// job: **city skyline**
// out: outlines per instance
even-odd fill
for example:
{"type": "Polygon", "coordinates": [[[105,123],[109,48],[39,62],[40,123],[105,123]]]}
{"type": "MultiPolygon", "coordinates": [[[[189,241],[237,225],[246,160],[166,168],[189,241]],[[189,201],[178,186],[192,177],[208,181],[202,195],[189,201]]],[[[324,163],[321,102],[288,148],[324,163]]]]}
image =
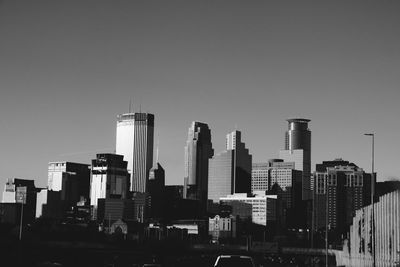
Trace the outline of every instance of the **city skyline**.
{"type": "Polygon", "coordinates": [[[115,149],[115,122],[117,115],[128,111],[130,97],[135,111],[155,113],[155,136],[160,142],[160,162],[165,169],[166,184],[183,184],[184,170],[184,148],[187,137],[187,127],[193,120],[207,123],[211,130],[214,150],[218,152],[224,149],[223,137],[237,125],[255,162],[265,162],[270,158],[277,158],[280,150],[284,149],[284,135],[287,125],[286,119],[299,117],[311,119],[312,139],[312,171],[318,162],[342,158],[355,163],[367,172],[371,171],[371,143],[364,133],[376,132],[375,164],[378,181],[393,177],[399,178],[398,158],[400,129],[398,122],[400,91],[400,56],[397,52],[400,42],[397,27],[400,23],[398,3],[367,3],[355,2],[317,3],[305,2],[288,5],[271,2],[243,6],[239,3],[160,3],[156,8],[146,3],[109,3],[99,1],[93,10],[92,3],[70,1],[62,3],[3,1],[0,5],[0,35],[4,38],[0,45],[0,89],[0,137],[1,156],[0,183],[4,185],[8,178],[35,179],[35,186],[42,187],[47,185],[47,165],[53,161],[70,161],[88,164],[99,153],[112,153],[115,149]]]}

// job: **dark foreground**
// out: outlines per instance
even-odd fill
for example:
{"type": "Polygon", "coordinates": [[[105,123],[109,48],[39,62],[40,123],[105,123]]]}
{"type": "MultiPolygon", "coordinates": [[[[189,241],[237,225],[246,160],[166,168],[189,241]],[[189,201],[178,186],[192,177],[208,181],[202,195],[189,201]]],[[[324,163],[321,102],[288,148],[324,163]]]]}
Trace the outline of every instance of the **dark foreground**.
{"type": "MultiPolygon", "coordinates": [[[[51,266],[74,267],[125,267],[142,266],[145,264],[156,263],[162,266],[175,266],[204,267],[213,266],[214,262],[218,255],[224,254],[233,255],[247,255],[252,256],[258,266],[325,266],[323,257],[314,257],[298,255],[290,255],[278,253],[269,253],[251,252],[243,248],[236,248],[220,246],[204,249],[196,249],[187,244],[173,243],[138,244],[126,246],[116,245],[106,245],[93,243],[65,242],[30,242],[28,243],[10,242],[5,243],[0,240],[1,244],[0,251],[1,256],[0,265],[5,267],[22,266],[31,267],[51,266]]],[[[334,266],[334,259],[330,259],[330,265],[334,266]]]]}

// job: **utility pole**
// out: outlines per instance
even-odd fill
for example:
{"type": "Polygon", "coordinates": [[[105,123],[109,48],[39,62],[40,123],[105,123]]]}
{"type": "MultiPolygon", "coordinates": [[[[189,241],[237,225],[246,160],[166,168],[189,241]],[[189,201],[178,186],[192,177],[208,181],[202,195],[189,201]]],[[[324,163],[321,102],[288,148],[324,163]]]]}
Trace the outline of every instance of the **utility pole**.
{"type": "Polygon", "coordinates": [[[375,137],[374,133],[366,133],[365,136],[371,136],[372,138],[372,146],[371,165],[371,202],[372,216],[371,224],[372,232],[372,245],[371,243],[372,261],[373,259],[372,266],[375,267],[376,265],[375,246],[375,214],[374,209],[375,211],[374,205],[375,185],[375,181],[374,162],[374,137],[375,137]]]}
{"type": "Polygon", "coordinates": [[[23,218],[23,212],[24,204],[26,203],[26,199],[27,187],[25,186],[17,186],[16,189],[16,201],[17,203],[21,203],[21,211],[20,222],[19,237],[20,242],[22,239],[23,218]]]}
{"type": "Polygon", "coordinates": [[[326,219],[325,242],[325,257],[326,267],[328,267],[328,218],[329,220],[328,211],[329,207],[328,203],[329,199],[328,194],[328,178],[329,174],[327,169],[327,172],[325,176],[325,185],[326,203],[326,219]]]}

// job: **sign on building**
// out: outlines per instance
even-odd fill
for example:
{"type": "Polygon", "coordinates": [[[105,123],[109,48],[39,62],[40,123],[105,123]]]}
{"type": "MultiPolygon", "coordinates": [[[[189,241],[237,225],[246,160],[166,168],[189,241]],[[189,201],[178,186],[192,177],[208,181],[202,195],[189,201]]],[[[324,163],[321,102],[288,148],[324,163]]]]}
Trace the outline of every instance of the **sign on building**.
{"type": "Polygon", "coordinates": [[[16,202],[19,203],[26,204],[26,201],[27,187],[25,186],[21,187],[17,187],[16,190],[16,202]]]}

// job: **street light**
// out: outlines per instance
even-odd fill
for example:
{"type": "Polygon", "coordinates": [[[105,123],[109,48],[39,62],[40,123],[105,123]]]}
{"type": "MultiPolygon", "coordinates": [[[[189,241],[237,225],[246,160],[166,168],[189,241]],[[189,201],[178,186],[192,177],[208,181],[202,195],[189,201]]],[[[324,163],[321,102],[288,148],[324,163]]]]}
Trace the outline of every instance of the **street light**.
{"type": "Polygon", "coordinates": [[[375,267],[376,265],[375,252],[375,225],[374,206],[375,184],[375,180],[374,163],[374,137],[375,137],[374,133],[366,133],[365,136],[371,136],[372,138],[372,144],[371,169],[372,174],[371,175],[371,193],[372,221],[372,226],[371,224],[372,230],[372,242],[371,246],[373,261],[373,265],[371,266],[375,267]]]}
{"type": "Polygon", "coordinates": [[[328,234],[329,216],[328,212],[329,208],[329,204],[328,187],[328,182],[329,172],[328,168],[326,168],[325,181],[325,189],[326,199],[326,203],[325,222],[326,220],[325,229],[325,263],[326,267],[328,267],[328,234]]]}

